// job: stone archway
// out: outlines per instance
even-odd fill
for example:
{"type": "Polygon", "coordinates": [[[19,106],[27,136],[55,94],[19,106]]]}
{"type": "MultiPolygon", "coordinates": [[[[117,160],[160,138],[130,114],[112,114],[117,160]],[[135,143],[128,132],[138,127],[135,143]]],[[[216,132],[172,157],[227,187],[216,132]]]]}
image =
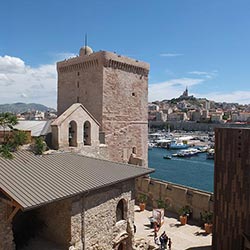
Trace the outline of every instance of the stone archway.
{"type": "Polygon", "coordinates": [[[68,142],[70,147],[77,147],[77,123],[73,120],[69,123],[68,136],[68,142]]]}
{"type": "Polygon", "coordinates": [[[118,247],[117,250],[126,250],[125,244],[122,242],[121,242],[118,247]]]}
{"type": "Polygon", "coordinates": [[[86,121],[83,126],[83,139],[84,145],[91,145],[91,123],[88,121],[86,121]]]}

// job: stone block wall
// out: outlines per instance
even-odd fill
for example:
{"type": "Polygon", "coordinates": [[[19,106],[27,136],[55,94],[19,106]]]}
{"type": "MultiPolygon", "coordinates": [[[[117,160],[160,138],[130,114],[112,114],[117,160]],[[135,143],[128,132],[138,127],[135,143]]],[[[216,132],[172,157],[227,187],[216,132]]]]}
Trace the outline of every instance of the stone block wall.
{"type": "Polygon", "coordinates": [[[52,124],[52,144],[55,149],[64,148],[69,148],[69,125],[72,120],[76,123],[76,131],[74,131],[76,139],[76,146],[79,146],[89,148],[93,148],[94,151],[99,145],[99,126],[96,122],[81,105],[73,109],[73,107],[68,110],[62,116],[57,118],[52,124]],[[84,145],[84,123],[89,121],[90,127],[90,134],[89,132],[90,140],[90,145],[84,145]]]}
{"type": "Polygon", "coordinates": [[[102,81],[103,77],[102,66],[100,60],[96,62],[97,58],[93,54],[86,57],[77,57],[57,63],[58,79],[58,103],[57,107],[58,111],[58,115],[60,115],[69,107],[74,103],[82,103],[93,116],[100,122],[102,114],[102,81]],[[74,67],[75,65],[79,65],[79,67],[74,67]]]}
{"type": "Polygon", "coordinates": [[[51,241],[59,244],[68,249],[71,238],[71,199],[66,199],[68,200],[64,200],[51,203],[40,208],[38,210],[39,217],[45,224],[46,225],[42,233],[42,237],[51,241]]]}
{"type": "Polygon", "coordinates": [[[84,202],[84,239],[85,249],[91,250],[98,249],[116,249],[121,241],[122,241],[124,236],[125,243],[130,250],[132,248],[133,240],[133,233],[134,211],[134,196],[133,198],[134,181],[127,181],[111,187],[100,190],[100,192],[94,192],[85,197],[84,202]],[[118,222],[116,220],[116,213],[117,203],[122,199],[124,199],[126,203],[126,219],[118,222]],[[126,234],[128,236],[126,239],[126,234]]]}
{"type": "Polygon", "coordinates": [[[142,159],[142,165],[147,167],[148,152],[147,149],[147,139],[148,129],[147,112],[148,80],[149,64],[135,60],[109,52],[101,51],[85,56],[81,56],[66,60],[57,64],[58,78],[58,115],[62,114],[70,105],[77,102],[83,104],[87,109],[97,120],[100,124],[100,132],[105,136],[105,143],[108,147],[108,159],[112,161],[124,162],[128,162],[134,147],[137,157],[142,159]]]}
{"type": "Polygon", "coordinates": [[[10,215],[10,206],[0,201],[0,249],[3,250],[13,250],[15,249],[15,245],[13,240],[12,223],[7,220],[9,215],[10,215]]]}
{"type": "Polygon", "coordinates": [[[178,213],[179,209],[186,205],[191,206],[193,213],[193,219],[200,220],[200,213],[207,211],[213,211],[213,193],[206,192],[204,191],[198,190],[183,186],[158,180],[151,178],[138,178],[136,182],[136,193],[137,199],[140,194],[146,194],[148,198],[147,203],[147,208],[151,209],[157,207],[157,200],[161,200],[165,202],[166,210],[171,212],[178,213]]]}
{"type": "Polygon", "coordinates": [[[146,76],[137,74],[120,69],[111,67],[105,67],[103,75],[104,79],[103,88],[103,106],[102,129],[105,133],[105,141],[109,148],[109,156],[111,161],[128,162],[133,149],[136,151],[136,156],[143,160],[143,166],[147,166],[148,148],[147,138],[148,130],[147,113],[148,77],[146,76]]]}

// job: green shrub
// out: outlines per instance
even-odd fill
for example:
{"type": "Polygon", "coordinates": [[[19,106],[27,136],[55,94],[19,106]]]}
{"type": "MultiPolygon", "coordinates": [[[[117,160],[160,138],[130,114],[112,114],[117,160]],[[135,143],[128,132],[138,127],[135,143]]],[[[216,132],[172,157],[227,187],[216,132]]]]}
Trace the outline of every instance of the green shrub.
{"type": "Polygon", "coordinates": [[[42,155],[44,151],[45,151],[47,146],[42,137],[37,137],[35,140],[34,149],[34,153],[38,155],[42,155]]]}
{"type": "Polygon", "coordinates": [[[13,154],[11,152],[12,150],[11,145],[7,144],[4,144],[0,146],[0,155],[5,158],[8,159],[13,159],[13,154]]]}
{"type": "Polygon", "coordinates": [[[187,205],[183,206],[179,211],[179,214],[182,216],[190,216],[191,212],[192,214],[192,209],[187,205]]]}
{"type": "Polygon", "coordinates": [[[157,199],[157,207],[160,208],[166,208],[165,202],[163,200],[159,199],[158,201],[157,199]]]}
{"type": "Polygon", "coordinates": [[[144,203],[146,202],[148,197],[146,197],[148,196],[144,194],[140,194],[139,198],[139,202],[144,203]]]}
{"type": "Polygon", "coordinates": [[[201,213],[201,218],[204,223],[212,224],[213,220],[213,212],[209,211],[203,211],[205,212],[201,213]]]}

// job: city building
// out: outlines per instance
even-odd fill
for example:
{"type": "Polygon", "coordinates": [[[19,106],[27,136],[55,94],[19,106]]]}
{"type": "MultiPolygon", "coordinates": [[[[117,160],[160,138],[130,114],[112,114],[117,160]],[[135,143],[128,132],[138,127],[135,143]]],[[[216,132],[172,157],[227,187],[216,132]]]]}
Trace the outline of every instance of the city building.
{"type": "Polygon", "coordinates": [[[233,113],[232,116],[232,121],[235,122],[250,122],[250,112],[236,112],[238,113],[233,113]]]}
{"type": "Polygon", "coordinates": [[[183,112],[175,112],[168,115],[168,121],[182,121],[187,120],[187,114],[183,112]]]}
{"type": "Polygon", "coordinates": [[[250,153],[250,129],[239,128],[215,128],[215,167],[214,190],[214,216],[213,239],[213,250],[232,250],[249,249],[250,243],[250,220],[249,216],[250,212],[250,153]]]}
{"type": "Polygon", "coordinates": [[[211,122],[218,123],[222,122],[223,118],[223,113],[221,112],[211,112],[210,114],[210,118],[211,122]]]}
{"type": "Polygon", "coordinates": [[[188,88],[186,87],[185,91],[183,93],[180,97],[181,98],[185,98],[189,97],[188,92],[188,88]]]}
{"type": "Polygon", "coordinates": [[[192,112],[192,119],[190,120],[195,121],[200,121],[201,119],[201,111],[200,110],[196,110],[192,112]]]}
{"type": "Polygon", "coordinates": [[[165,122],[167,119],[168,115],[162,111],[158,111],[160,112],[156,112],[156,121],[158,121],[165,122]]]}
{"type": "Polygon", "coordinates": [[[155,104],[151,103],[149,103],[148,106],[148,111],[159,111],[159,106],[155,104]]]}

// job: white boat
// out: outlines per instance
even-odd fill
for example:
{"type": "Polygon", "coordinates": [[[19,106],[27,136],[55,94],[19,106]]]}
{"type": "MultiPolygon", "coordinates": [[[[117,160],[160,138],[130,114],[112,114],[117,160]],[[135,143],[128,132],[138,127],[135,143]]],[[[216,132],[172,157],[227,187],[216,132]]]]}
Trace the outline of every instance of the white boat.
{"type": "Polygon", "coordinates": [[[191,157],[196,155],[201,152],[201,151],[195,148],[192,148],[188,149],[181,150],[175,155],[178,157],[191,157]]]}
{"type": "Polygon", "coordinates": [[[175,141],[171,141],[171,142],[168,147],[170,149],[186,149],[190,146],[187,144],[181,143],[183,142],[178,143],[175,141]]]}
{"type": "Polygon", "coordinates": [[[151,142],[149,142],[148,145],[148,149],[151,150],[154,146],[155,148],[155,144],[151,142]]]}
{"type": "Polygon", "coordinates": [[[214,159],[214,155],[215,153],[214,149],[210,149],[209,151],[208,149],[207,155],[207,159],[214,159]]]}
{"type": "Polygon", "coordinates": [[[209,147],[205,146],[201,147],[199,147],[197,148],[201,151],[200,152],[204,153],[202,152],[207,152],[209,149],[209,147]]]}

